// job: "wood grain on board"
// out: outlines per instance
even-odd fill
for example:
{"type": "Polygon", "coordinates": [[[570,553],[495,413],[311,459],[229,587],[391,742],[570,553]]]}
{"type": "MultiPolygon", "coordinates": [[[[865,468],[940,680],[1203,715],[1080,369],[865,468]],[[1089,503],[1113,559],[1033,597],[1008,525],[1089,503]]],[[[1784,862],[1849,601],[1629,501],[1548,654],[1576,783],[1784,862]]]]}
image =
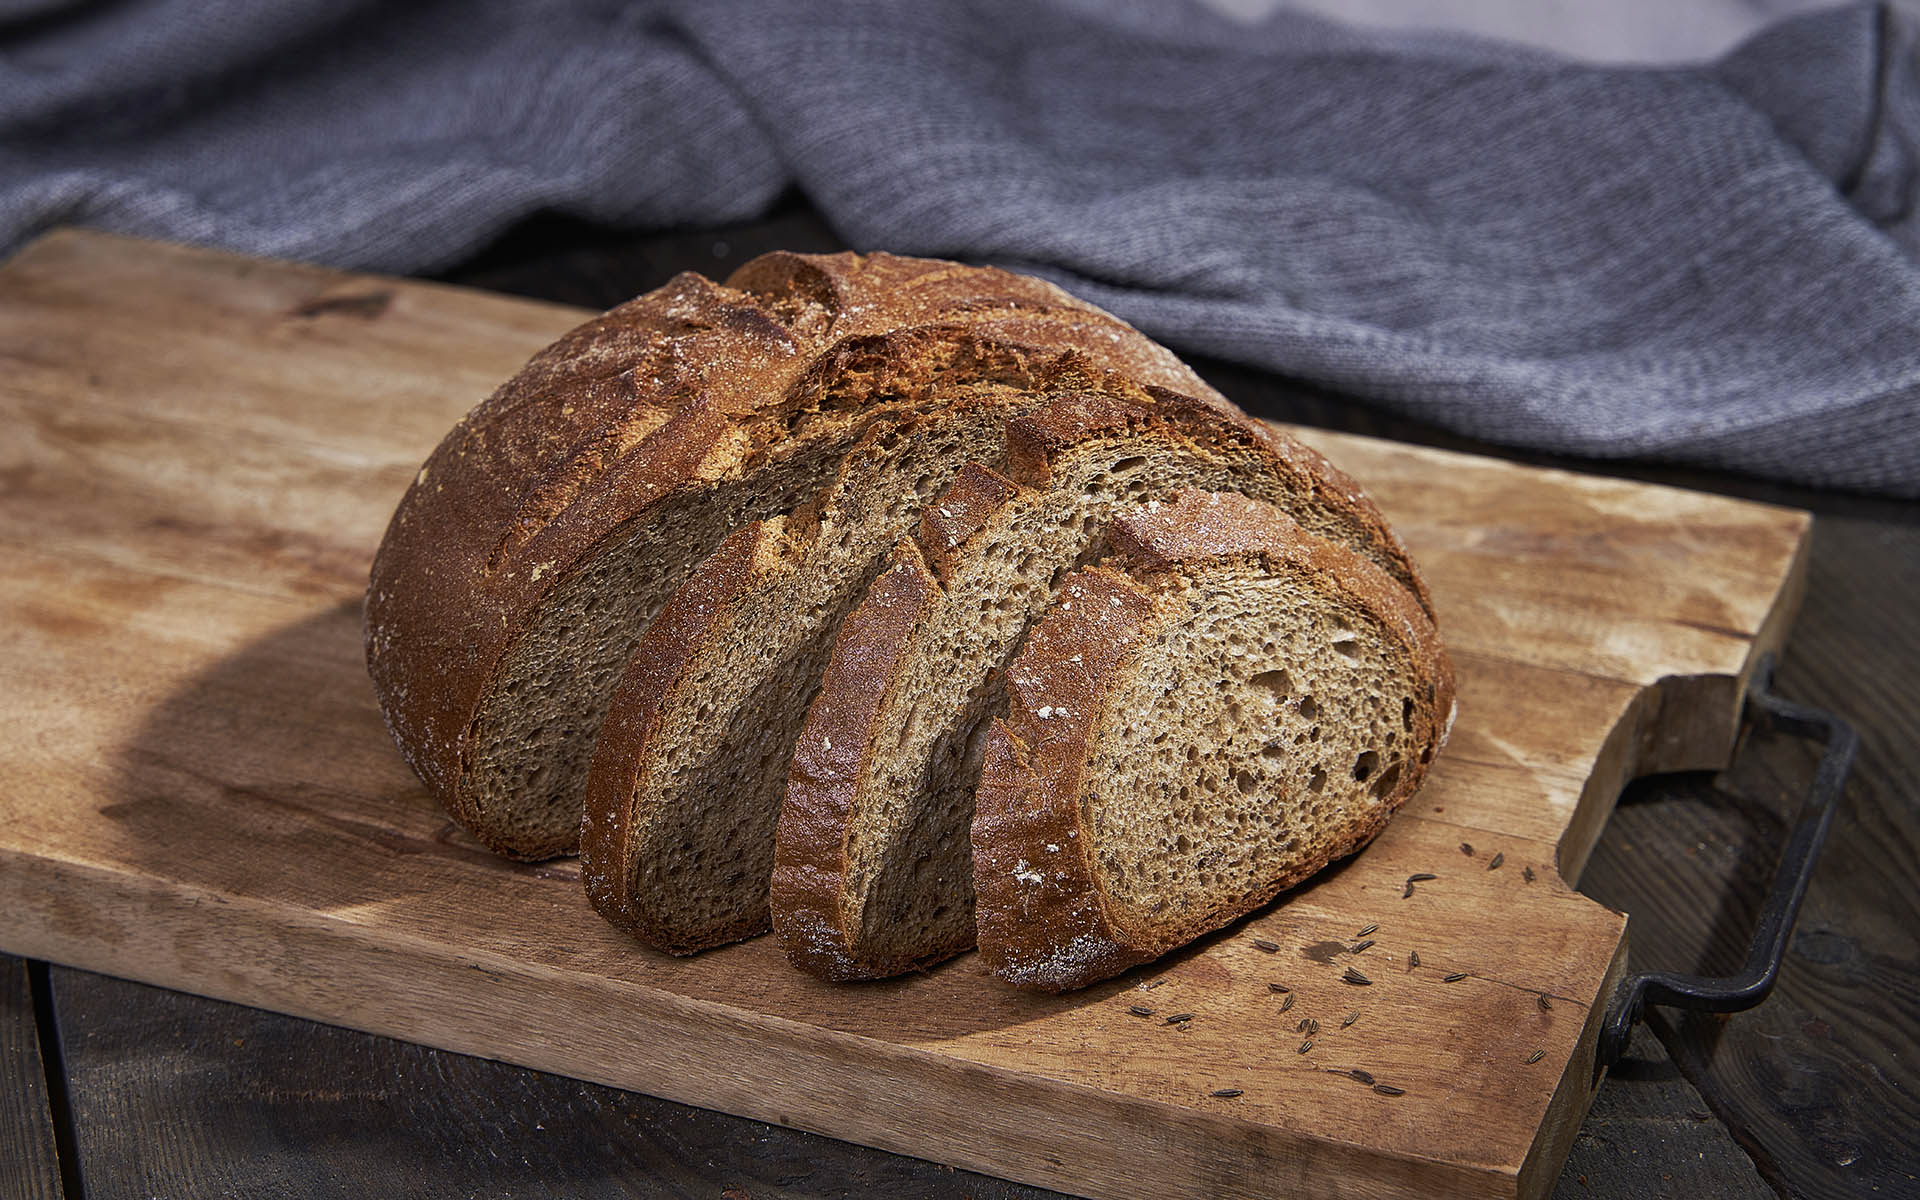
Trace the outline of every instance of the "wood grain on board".
{"type": "Polygon", "coordinates": [[[1426,788],[1371,847],[1258,915],[1163,962],[1064,998],[1017,995],[984,976],[970,956],[908,979],[847,988],[796,975],[767,938],[678,961],[637,949],[591,915],[570,862],[525,867],[496,860],[452,828],[408,773],[383,730],[360,659],[359,602],[367,565],[397,496],[445,429],[530,353],[581,318],[575,309],[66,231],[41,240],[0,270],[0,669],[12,738],[0,750],[0,901],[11,915],[2,949],[669,1097],[1080,1194],[1537,1194],[1551,1186],[1592,1093],[1592,1034],[1623,958],[1624,919],[1570,890],[1620,784],[1638,771],[1721,764],[1730,753],[1740,688],[1759,651],[1779,643],[1796,599],[1809,522],[1794,511],[1337,435],[1308,436],[1370,490],[1425,567],[1461,679],[1460,718],[1426,788]],[[1405,1092],[1386,1096],[1331,1071],[1355,1067],[1405,1092]],[[1345,947],[1373,922],[1375,945],[1356,958],[1345,947]],[[1322,1031],[1305,1053],[1295,1022],[1310,1016],[1322,1031]],[[1365,988],[1341,982],[1350,962],[1374,980],[1365,988]],[[1439,876],[1402,896],[1413,872],[1439,876]]]}
{"type": "Polygon", "coordinates": [[[0,1195],[25,1200],[52,1200],[62,1195],[58,1147],[51,1113],[47,1075],[39,1043],[28,965],[18,959],[0,957],[0,1195]]]}

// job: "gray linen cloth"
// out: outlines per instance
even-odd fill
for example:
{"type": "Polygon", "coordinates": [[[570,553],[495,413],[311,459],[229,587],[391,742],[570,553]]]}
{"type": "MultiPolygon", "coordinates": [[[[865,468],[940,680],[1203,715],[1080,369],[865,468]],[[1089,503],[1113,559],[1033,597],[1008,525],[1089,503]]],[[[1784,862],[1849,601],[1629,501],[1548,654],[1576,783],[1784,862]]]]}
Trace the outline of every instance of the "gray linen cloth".
{"type": "Polygon", "coordinates": [[[14,1],[0,8],[0,250],[64,222],[360,268],[414,273],[452,264],[528,213],[550,209],[625,228],[749,220],[797,183],[851,245],[989,261],[1046,274],[1173,345],[1304,378],[1475,437],[1569,453],[1702,464],[1817,485],[1920,497],[1920,81],[1914,18],[1892,7],[1857,6],[1788,19],[1710,65],[1594,66],[1491,40],[1354,29],[1289,11],[1250,24],[1177,3],[1074,0],[656,0],[456,0],[163,0],[142,4],[14,1]]]}

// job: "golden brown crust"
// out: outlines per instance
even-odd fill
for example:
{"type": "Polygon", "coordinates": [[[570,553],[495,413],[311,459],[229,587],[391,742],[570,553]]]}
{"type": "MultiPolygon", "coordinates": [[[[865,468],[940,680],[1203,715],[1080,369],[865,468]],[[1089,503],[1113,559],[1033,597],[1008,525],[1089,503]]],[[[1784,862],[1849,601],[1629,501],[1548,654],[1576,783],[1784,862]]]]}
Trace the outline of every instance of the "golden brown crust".
{"type": "Polygon", "coordinates": [[[1082,826],[1079,799],[1085,784],[1086,752],[1108,695],[1149,636],[1155,612],[1152,598],[1117,575],[1095,569],[1069,576],[1056,604],[1030,633],[1028,643],[1008,671],[1008,716],[994,723],[984,757],[972,828],[977,938],[983,962],[996,976],[1022,987],[1057,992],[1115,974],[1154,956],[1122,941],[1109,918],[1094,870],[1092,836],[1082,826]]]}
{"type": "Polygon", "coordinates": [[[430,791],[485,844],[510,857],[537,858],[571,849],[570,840],[529,842],[475,790],[471,757],[474,725],[512,650],[544,604],[611,540],[675,496],[700,495],[717,481],[751,476],[773,456],[816,442],[887,402],[887,370],[960,370],[1017,377],[1024,364],[1045,359],[1056,370],[1193,392],[1210,405],[1229,407],[1163,349],[1049,284],[1006,272],[883,255],[772,255],[748,262],[723,286],[689,274],[593,320],[544,351],[457,426],[428,460],[396,511],[371,572],[367,604],[367,660],[389,728],[430,791]]]}
{"type": "Polygon", "coordinates": [[[1181,492],[1173,500],[1118,517],[1108,531],[1113,556],[1068,578],[1058,603],[1043,616],[1009,672],[1009,716],[995,729],[977,795],[973,842],[980,951],[991,971],[1017,986],[1052,992],[1081,987],[1153,958],[1260,907],[1328,864],[1368,843],[1420,785],[1451,721],[1454,700],[1451,664],[1419,601],[1380,568],[1347,548],[1315,537],[1269,505],[1231,494],[1181,492]],[[1271,573],[1305,572],[1337,590],[1351,606],[1369,614],[1407,649],[1415,680],[1428,699],[1412,734],[1422,751],[1410,758],[1384,803],[1332,832],[1328,850],[1299,862],[1236,901],[1193,913],[1184,923],[1152,930],[1130,929],[1101,886],[1081,797],[1100,783],[1085,777],[1106,702],[1167,616],[1155,595],[1172,575],[1252,563],[1271,573]]]}
{"type": "Polygon", "coordinates": [[[898,678],[899,658],[911,641],[911,630],[929,614],[940,588],[912,540],[903,538],[892,553],[889,567],[875,581],[858,607],[843,622],[823,682],[797,743],[778,824],[771,888],[774,927],[790,959],[803,970],[833,981],[866,978],[871,974],[855,961],[850,944],[850,918],[841,905],[847,869],[846,839],[854,798],[873,761],[877,714],[898,678]]]}

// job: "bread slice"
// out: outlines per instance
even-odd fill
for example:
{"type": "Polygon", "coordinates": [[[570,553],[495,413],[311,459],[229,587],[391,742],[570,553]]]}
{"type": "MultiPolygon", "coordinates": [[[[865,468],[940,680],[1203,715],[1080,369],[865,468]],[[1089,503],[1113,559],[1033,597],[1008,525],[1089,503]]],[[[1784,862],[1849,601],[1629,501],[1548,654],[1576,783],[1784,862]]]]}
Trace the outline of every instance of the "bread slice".
{"type": "Polygon", "coordinates": [[[883,565],[886,552],[966,462],[1002,462],[1006,421],[1047,403],[1048,394],[983,383],[955,390],[940,408],[876,423],[845,459],[833,484],[792,515],[747,523],[696,568],[642,638],[610,703],[589,779],[580,853],[587,894],[601,915],[655,948],[683,954],[766,931],[774,833],[793,747],[841,621],[883,565]]]}
{"type": "Polygon", "coordinates": [[[1120,517],[1110,532],[1113,556],[1070,577],[1009,670],[1009,714],[987,734],[971,838],[979,948],[987,968],[1010,984],[1052,992],[1083,986],[1152,959],[1242,915],[1368,842],[1419,786],[1452,721],[1452,671],[1432,625],[1412,598],[1372,563],[1301,528],[1277,509],[1239,496],[1188,492],[1156,510],[1120,517]]]}
{"type": "Polygon", "coordinates": [[[774,926],[794,963],[828,979],[857,979],[896,974],[956,953],[973,943],[972,874],[967,838],[979,765],[977,735],[999,702],[998,673],[1064,574],[1093,551],[1108,516],[1125,507],[1184,488],[1231,489],[1272,501],[1409,579],[1408,603],[1418,611],[1424,594],[1414,569],[1370,505],[1322,460],[1303,458],[1300,448],[1197,404],[1162,395],[1151,408],[1083,394],[1064,397],[1008,427],[1007,476],[970,466],[922,517],[918,537],[897,544],[888,567],[842,626],[824,678],[797,742],[778,825],[771,889],[774,926]]]}
{"type": "Polygon", "coordinates": [[[1229,412],[1230,407],[1170,354],[1122,323],[1041,281],[994,270],[883,255],[769,255],[746,264],[723,286],[689,273],[568,333],[459,423],[419,471],[395,513],[371,570],[365,639],[369,667],[390,732],[431,793],[480,841],[508,857],[537,860],[575,848],[588,765],[609,697],[643,630],[691,569],[745,522],[786,513],[824,486],[873,420],[936,408],[952,387],[983,381],[1018,389],[1066,386],[1172,388],[1229,412]]]}

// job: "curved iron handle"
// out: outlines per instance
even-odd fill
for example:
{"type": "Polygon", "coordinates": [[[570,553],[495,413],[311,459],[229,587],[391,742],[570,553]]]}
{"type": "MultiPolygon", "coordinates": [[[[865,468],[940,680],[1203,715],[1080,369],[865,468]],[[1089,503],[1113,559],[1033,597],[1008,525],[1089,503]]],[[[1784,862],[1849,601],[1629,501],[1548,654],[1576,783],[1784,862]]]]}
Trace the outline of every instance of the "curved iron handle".
{"type": "Polygon", "coordinates": [[[1857,735],[1843,720],[1825,711],[1783,700],[1769,691],[1774,663],[1770,653],[1758,663],[1745,699],[1770,728],[1824,742],[1825,749],[1773,877],[1744,965],[1737,974],[1715,977],[1648,971],[1623,980],[1606,1014],[1597,1044],[1595,1074],[1618,1061],[1625,1051],[1632,1031],[1650,1004],[1701,1011],[1730,1012],[1750,1008],[1762,1002],[1774,987],[1791,931],[1857,749],[1857,735]]]}

